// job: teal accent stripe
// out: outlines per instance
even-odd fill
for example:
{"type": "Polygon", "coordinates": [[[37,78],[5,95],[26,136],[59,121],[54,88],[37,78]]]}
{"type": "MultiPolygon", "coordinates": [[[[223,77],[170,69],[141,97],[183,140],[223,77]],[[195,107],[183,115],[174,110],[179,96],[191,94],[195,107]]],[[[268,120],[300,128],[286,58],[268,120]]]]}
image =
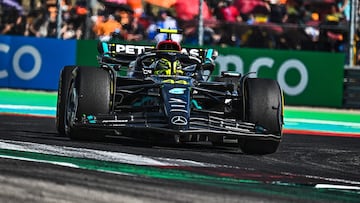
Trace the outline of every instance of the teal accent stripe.
{"type": "MultiPolygon", "coordinates": [[[[104,53],[108,53],[109,51],[108,44],[106,42],[102,42],[102,45],[104,53]]],[[[104,54],[107,56],[108,56],[108,54],[104,54]]]]}
{"type": "Polygon", "coordinates": [[[206,58],[209,59],[211,58],[213,53],[213,49],[208,49],[207,51],[206,58]]]}

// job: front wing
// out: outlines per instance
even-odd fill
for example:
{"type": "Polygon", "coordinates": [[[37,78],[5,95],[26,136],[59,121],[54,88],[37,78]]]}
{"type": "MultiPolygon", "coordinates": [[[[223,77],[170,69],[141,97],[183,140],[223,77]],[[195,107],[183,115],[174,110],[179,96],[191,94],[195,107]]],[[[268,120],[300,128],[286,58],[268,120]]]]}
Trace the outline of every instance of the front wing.
{"type": "Polygon", "coordinates": [[[245,122],[234,119],[226,119],[216,115],[190,115],[189,127],[186,129],[170,129],[168,121],[158,113],[132,113],[134,114],[120,115],[84,115],[81,120],[75,123],[74,127],[79,128],[94,129],[104,131],[120,132],[124,130],[140,130],[153,131],[161,133],[175,135],[175,134],[182,135],[190,135],[188,134],[196,135],[219,136],[219,135],[237,138],[270,139],[279,141],[281,139],[281,135],[279,135],[268,133],[266,129],[253,123],[245,122]]]}

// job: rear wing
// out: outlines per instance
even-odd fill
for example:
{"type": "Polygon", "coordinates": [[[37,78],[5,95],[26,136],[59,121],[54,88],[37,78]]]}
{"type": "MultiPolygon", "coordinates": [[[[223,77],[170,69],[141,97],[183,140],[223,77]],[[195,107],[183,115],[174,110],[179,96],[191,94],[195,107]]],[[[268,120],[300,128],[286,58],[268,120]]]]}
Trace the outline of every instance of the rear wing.
{"type": "Polygon", "coordinates": [[[101,40],[98,44],[98,50],[99,54],[98,59],[100,62],[120,64],[124,66],[128,66],[132,61],[136,60],[137,56],[141,54],[155,49],[155,46],[134,45],[130,44],[125,44],[117,42],[118,43],[108,42],[101,42],[101,40]]]}
{"type": "MultiPolygon", "coordinates": [[[[125,66],[127,66],[138,57],[138,55],[148,52],[153,52],[157,51],[155,46],[149,45],[142,45],[126,44],[119,42],[114,43],[110,42],[99,42],[98,48],[99,54],[99,60],[108,59],[125,66]]],[[[187,48],[185,47],[181,49],[181,53],[187,54],[187,55],[199,58],[204,62],[206,55],[208,49],[196,48],[187,48]]]]}

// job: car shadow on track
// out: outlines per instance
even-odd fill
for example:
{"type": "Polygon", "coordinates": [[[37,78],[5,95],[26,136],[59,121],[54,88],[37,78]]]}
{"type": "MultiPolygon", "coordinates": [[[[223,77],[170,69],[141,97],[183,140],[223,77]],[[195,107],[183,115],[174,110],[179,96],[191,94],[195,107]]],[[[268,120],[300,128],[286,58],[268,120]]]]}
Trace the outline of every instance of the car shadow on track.
{"type": "Polygon", "coordinates": [[[100,142],[108,143],[119,144],[123,146],[131,147],[144,148],[151,148],[171,150],[181,151],[202,152],[220,153],[235,154],[243,154],[239,147],[238,143],[233,141],[228,141],[225,143],[214,145],[210,141],[188,142],[178,142],[174,141],[171,137],[164,138],[164,136],[146,136],[148,137],[140,136],[127,137],[121,136],[107,136],[100,142]]]}

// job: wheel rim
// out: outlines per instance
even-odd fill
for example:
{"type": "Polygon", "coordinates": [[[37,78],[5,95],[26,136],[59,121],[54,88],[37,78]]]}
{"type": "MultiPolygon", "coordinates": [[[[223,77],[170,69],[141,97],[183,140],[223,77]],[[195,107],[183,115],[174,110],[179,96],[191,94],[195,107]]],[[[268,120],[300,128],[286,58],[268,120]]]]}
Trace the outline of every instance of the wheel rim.
{"type": "Polygon", "coordinates": [[[65,131],[66,135],[68,135],[70,134],[70,130],[74,125],[76,117],[76,114],[78,106],[78,97],[77,92],[74,86],[74,84],[72,81],[70,88],[69,94],[67,98],[68,98],[66,107],[64,119],[65,119],[65,131]]]}

